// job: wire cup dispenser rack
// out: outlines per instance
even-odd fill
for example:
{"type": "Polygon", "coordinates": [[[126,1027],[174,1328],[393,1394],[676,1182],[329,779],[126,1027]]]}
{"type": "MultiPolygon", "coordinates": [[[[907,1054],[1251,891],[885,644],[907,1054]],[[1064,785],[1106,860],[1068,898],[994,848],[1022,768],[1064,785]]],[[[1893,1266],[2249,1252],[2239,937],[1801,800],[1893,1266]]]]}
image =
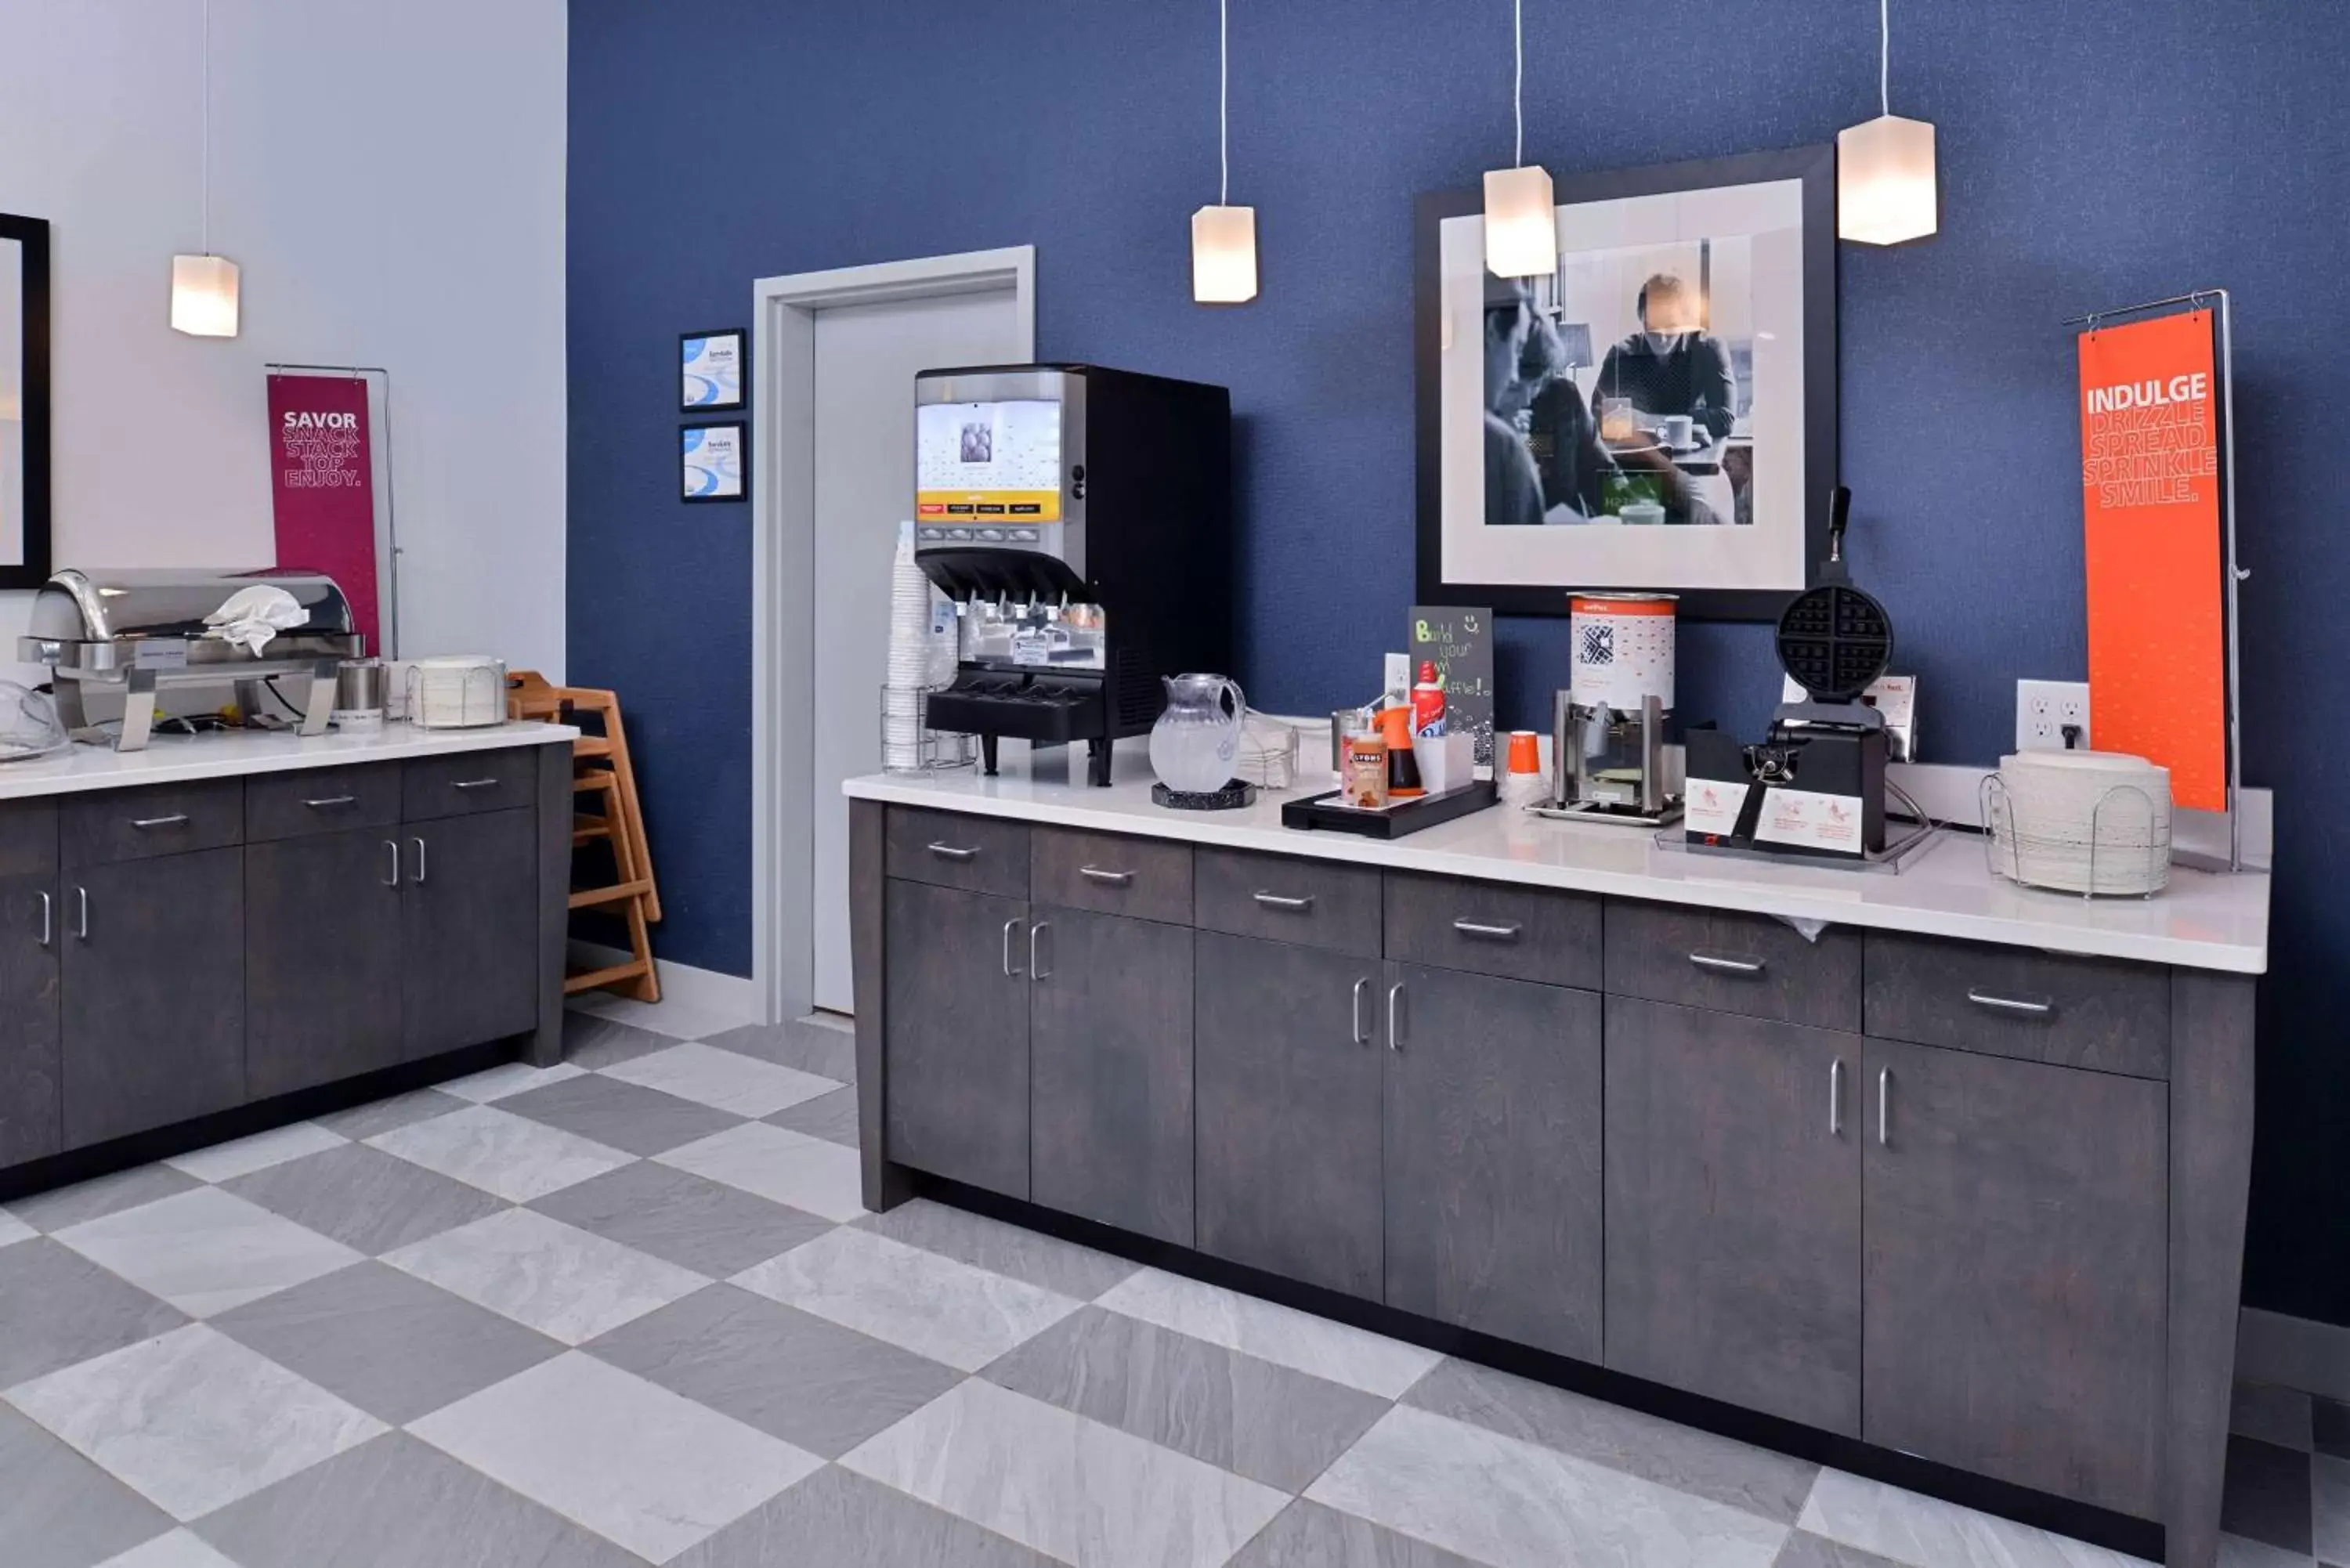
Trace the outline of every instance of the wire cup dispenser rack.
{"type": "Polygon", "coordinates": [[[2171,820],[2168,811],[2158,812],[2153,795],[2137,785],[2118,784],[2103,791],[2091,810],[2086,845],[2076,837],[2034,833],[2018,812],[2012,793],[1996,773],[1984,775],[1978,790],[1987,869],[2020,885],[2093,898],[2102,896],[2149,898],[2168,886],[2172,861],[2171,820]],[[2109,839],[2107,827],[2109,811],[2116,832],[2109,839]]]}

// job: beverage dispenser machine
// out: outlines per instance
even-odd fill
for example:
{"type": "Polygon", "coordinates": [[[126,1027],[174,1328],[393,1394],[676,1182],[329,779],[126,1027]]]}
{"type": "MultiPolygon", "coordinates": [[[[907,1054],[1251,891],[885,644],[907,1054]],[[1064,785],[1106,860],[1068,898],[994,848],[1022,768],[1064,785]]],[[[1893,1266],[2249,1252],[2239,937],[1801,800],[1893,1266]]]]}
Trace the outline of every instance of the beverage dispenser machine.
{"type": "Polygon", "coordinates": [[[956,606],[959,662],[951,684],[927,696],[924,720],[930,729],[979,735],[987,773],[996,772],[997,742],[1005,735],[1038,745],[1087,742],[1091,784],[1107,785],[1113,741],[1149,731],[1161,708],[1163,675],[1231,669],[1232,606],[1229,391],[1220,387],[1082,364],[927,369],[916,377],[917,560],[927,577],[956,606]]]}

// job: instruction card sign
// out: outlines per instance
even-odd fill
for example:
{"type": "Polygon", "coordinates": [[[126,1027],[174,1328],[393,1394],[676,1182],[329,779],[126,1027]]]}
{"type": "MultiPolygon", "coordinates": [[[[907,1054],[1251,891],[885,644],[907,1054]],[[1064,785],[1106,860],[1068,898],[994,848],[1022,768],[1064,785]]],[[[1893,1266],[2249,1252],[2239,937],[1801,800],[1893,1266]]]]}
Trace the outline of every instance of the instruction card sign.
{"type": "Polygon", "coordinates": [[[271,434],[272,485],[276,564],[281,569],[324,572],[340,587],[371,652],[380,648],[376,529],[367,382],[356,377],[276,374],[267,377],[267,403],[271,434]]]}
{"type": "Polygon", "coordinates": [[[1490,609],[1451,607],[1414,607],[1411,610],[1410,661],[1412,680],[1417,680],[1421,663],[1433,662],[1445,689],[1447,731],[1452,733],[1468,732],[1473,737],[1473,763],[1486,767],[1493,763],[1494,667],[1490,609]]]}

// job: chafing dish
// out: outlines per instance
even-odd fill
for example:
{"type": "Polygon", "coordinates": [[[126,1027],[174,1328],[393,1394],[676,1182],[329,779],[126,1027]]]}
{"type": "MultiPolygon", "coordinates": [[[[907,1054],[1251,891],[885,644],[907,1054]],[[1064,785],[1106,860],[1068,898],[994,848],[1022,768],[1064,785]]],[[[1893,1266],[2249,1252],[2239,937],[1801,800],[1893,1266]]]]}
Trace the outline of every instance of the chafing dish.
{"type": "Polygon", "coordinates": [[[263,685],[284,679],[286,687],[269,686],[281,703],[299,715],[300,733],[322,734],[333,706],[339,661],[363,656],[365,638],[354,630],[350,607],[338,584],[323,574],[269,570],[240,571],[197,568],[57,572],[37,594],[17,657],[51,667],[58,717],[71,732],[88,730],[84,694],[91,685],[120,690],[125,702],[118,750],[142,750],[151,732],[159,685],[234,685],[247,712],[266,711],[263,685]],[[302,623],[277,630],[259,654],[218,634],[205,618],[242,590],[257,587],[283,589],[305,613],[302,623]]]}

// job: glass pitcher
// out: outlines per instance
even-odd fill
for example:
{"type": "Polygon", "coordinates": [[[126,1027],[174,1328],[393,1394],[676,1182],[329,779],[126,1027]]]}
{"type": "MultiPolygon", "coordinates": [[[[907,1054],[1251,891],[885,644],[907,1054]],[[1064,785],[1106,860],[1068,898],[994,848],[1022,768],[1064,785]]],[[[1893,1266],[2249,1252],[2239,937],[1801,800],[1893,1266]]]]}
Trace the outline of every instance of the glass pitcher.
{"type": "Polygon", "coordinates": [[[1158,778],[1171,791],[1201,794],[1220,790],[1233,778],[1246,707],[1242,689],[1231,679],[1216,674],[1188,673],[1161,679],[1167,693],[1167,706],[1155,723],[1149,740],[1149,758],[1158,778]]]}

